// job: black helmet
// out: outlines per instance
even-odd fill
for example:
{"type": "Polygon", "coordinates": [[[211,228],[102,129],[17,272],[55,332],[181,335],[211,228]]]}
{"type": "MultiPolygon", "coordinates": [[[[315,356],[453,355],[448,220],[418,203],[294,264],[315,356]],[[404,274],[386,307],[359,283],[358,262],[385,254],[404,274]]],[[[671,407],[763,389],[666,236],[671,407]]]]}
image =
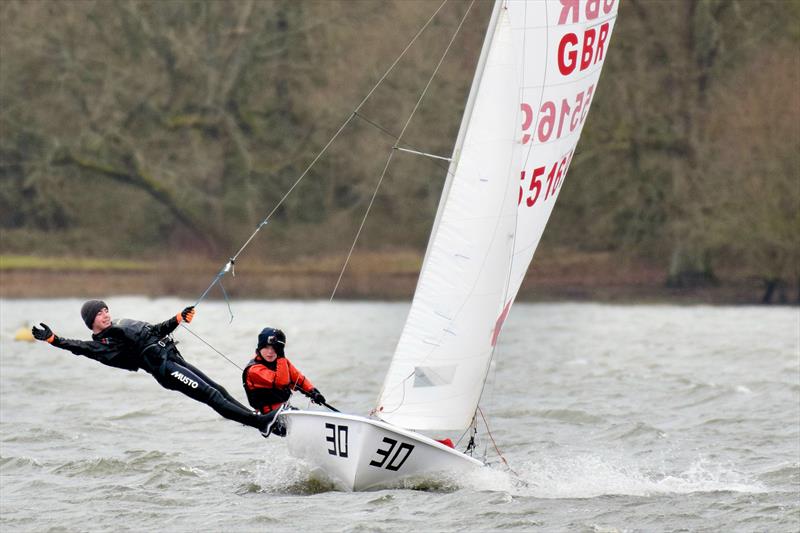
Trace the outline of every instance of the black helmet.
{"type": "Polygon", "coordinates": [[[285,334],[279,329],[268,327],[262,330],[258,336],[257,352],[262,348],[266,346],[273,346],[278,356],[283,357],[286,340],[285,334]]]}

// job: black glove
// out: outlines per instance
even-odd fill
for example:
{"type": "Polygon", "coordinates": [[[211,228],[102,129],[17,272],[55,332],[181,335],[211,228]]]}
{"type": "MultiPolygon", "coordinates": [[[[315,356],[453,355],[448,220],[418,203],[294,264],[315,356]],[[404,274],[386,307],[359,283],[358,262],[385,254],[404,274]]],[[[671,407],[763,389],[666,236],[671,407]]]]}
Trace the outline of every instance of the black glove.
{"type": "Polygon", "coordinates": [[[50,327],[43,323],[40,323],[41,328],[33,326],[31,331],[34,338],[38,340],[52,343],[55,337],[50,327]]]}
{"type": "Polygon", "coordinates": [[[195,312],[194,306],[190,306],[188,307],[187,307],[181,311],[180,315],[183,321],[187,323],[191,323],[192,319],[194,318],[195,312]]]}
{"type": "Polygon", "coordinates": [[[321,405],[325,404],[325,399],[321,392],[315,388],[310,391],[309,396],[312,402],[316,404],[321,405]]]}

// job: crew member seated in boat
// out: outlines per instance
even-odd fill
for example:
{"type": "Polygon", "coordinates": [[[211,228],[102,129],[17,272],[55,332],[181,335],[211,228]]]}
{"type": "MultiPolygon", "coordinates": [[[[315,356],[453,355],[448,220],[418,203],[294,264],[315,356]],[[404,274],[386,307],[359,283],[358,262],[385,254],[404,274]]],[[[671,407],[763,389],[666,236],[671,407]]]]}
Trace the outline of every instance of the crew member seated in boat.
{"type": "Polygon", "coordinates": [[[112,320],[108,307],[102,300],[89,300],[81,307],[81,317],[88,328],[92,330],[92,341],[86,341],[67,339],[56,336],[48,326],[42,323],[32,328],[32,333],[35,338],[78,355],[82,355],[106,365],[135,372],[141,368],[150,374],[164,388],[180,392],[193,399],[208,405],[223,417],[259,429],[263,433],[268,432],[275,414],[265,415],[253,411],[237,401],[220,385],[216,383],[182,357],[170,335],[181,322],[191,322],[196,310],[191,305],[162,323],[154,324],[127,319],[112,320]]]}
{"type": "MultiPolygon", "coordinates": [[[[254,358],[245,367],[242,376],[242,380],[250,405],[262,413],[267,414],[273,412],[289,399],[293,390],[298,390],[309,397],[312,402],[321,405],[325,404],[325,398],[309,379],[304,376],[285,356],[284,350],[286,342],[285,334],[281,330],[268,327],[262,330],[258,337],[258,341],[254,358]]],[[[284,430],[273,427],[273,433],[280,434],[284,430]]]]}

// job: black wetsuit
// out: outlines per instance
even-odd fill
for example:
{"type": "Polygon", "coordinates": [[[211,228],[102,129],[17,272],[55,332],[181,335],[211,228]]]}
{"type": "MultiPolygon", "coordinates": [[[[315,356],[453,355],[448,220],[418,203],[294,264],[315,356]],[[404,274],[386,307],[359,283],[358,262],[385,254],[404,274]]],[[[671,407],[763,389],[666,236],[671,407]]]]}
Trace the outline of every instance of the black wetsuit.
{"type": "Polygon", "coordinates": [[[184,359],[169,335],[178,325],[178,320],[174,317],[159,324],[153,324],[127,319],[115,320],[110,327],[92,336],[92,341],[73,340],[57,337],[52,341],[53,346],[68,350],[77,355],[82,355],[106,365],[131,371],[142,369],[149,373],[165,388],[178,391],[197,401],[207,404],[223,417],[263,430],[271,422],[274,415],[262,415],[254,412],[235,400],[226,390],[184,359]]]}

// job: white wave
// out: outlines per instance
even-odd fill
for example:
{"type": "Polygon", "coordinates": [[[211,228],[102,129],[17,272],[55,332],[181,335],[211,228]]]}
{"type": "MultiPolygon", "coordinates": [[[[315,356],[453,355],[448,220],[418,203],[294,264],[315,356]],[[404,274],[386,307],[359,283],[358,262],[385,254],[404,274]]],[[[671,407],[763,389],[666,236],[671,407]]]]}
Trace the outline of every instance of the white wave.
{"type": "Polygon", "coordinates": [[[462,487],[471,489],[507,492],[516,496],[529,496],[539,498],[589,498],[611,495],[647,496],[663,494],[686,494],[698,492],[731,492],[762,493],[768,491],[760,483],[750,480],[748,476],[727,466],[714,465],[701,458],[696,460],[685,471],[674,473],[658,472],[641,466],[617,464],[595,455],[584,454],[571,457],[561,457],[525,462],[514,466],[516,474],[495,468],[484,468],[459,480],[462,487]]]}
{"type": "Polygon", "coordinates": [[[291,457],[283,447],[272,446],[270,450],[271,454],[268,459],[257,464],[253,482],[257,484],[259,492],[305,494],[323,492],[335,489],[333,482],[322,473],[304,461],[291,457]]]}

